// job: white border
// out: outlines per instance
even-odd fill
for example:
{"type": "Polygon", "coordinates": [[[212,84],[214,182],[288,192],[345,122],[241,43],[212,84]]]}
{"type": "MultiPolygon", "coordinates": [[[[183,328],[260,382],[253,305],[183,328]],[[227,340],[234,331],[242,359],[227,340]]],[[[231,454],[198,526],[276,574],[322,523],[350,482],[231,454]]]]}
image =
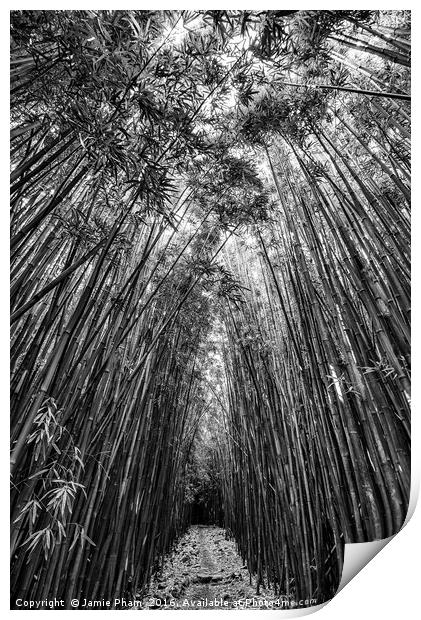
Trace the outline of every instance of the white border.
{"type": "MultiPolygon", "coordinates": [[[[362,575],[358,575],[321,610],[318,617],[324,620],[347,620],[358,616],[362,618],[416,618],[420,612],[418,603],[421,517],[419,509],[405,528],[391,540],[390,544],[362,570],[362,575]]],[[[0,127],[2,141],[0,175],[3,199],[1,208],[0,279],[1,290],[7,291],[9,287],[9,259],[7,206],[8,202],[9,120],[8,76],[9,42],[9,10],[14,9],[81,9],[88,8],[117,9],[116,2],[41,2],[21,1],[15,4],[9,3],[0,9],[1,21],[1,64],[4,88],[0,102],[3,122],[0,127]]],[[[9,511],[1,511],[1,599],[1,608],[7,615],[16,613],[9,610],[9,543],[7,534],[9,530],[9,511]]],[[[415,371],[412,434],[413,439],[412,454],[418,457],[413,460],[413,497],[417,496],[420,477],[420,460],[418,456],[420,425],[417,420],[420,380],[416,356],[415,371]]],[[[0,335],[1,366],[0,371],[2,394],[7,395],[9,390],[8,369],[8,314],[5,301],[0,307],[2,329],[0,335]]],[[[404,7],[399,7],[397,2],[376,2],[372,9],[411,9],[413,13],[413,76],[418,76],[419,52],[418,38],[421,33],[418,15],[414,2],[406,2],[404,7]]],[[[282,617],[313,614],[319,607],[301,611],[229,611],[229,620],[251,614],[253,618],[282,617]]],[[[3,498],[9,497],[8,460],[9,445],[8,434],[8,422],[4,421],[2,463],[3,498]]],[[[416,207],[413,217],[413,263],[416,276],[421,265],[420,258],[421,242],[416,238],[419,231],[420,206],[414,200],[416,207]]],[[[337,4],[330,2],[319,3],[307,2],[299,7],[303,9],[362,9],[368,8],[364,2],[337,4]]],[[[187,2],[180,3],[162,2],[155,0],[150,9],[160,9],[201,8],[199,3],[187,2]]],[[[214,8],[235,9],[257,9],[259,2],[211,3],[214,8]]],[[[414,170],[418,173],[418,160],[419,122],[414,114],[413,140],[414,170]]],[[[415,317],[421,316],[420,297],[418,293],[419,281],[416,277],[414,288],[415,317]]],[[[419,351],[420,330],[415,319],[412,339],[414,351],[419,351]]],[[[227,612],[206,610],[205,615],[208,619],[224,616],[227,612]]],[[[415,174],[413,192],[415,198],[419,196],[419,182],[415,174]]],[[[3,420],[8,420],[8,401],[6,395],[3,410],[3,420]]],[[[264,3],[265,9],[279,9],[280,3],[264,3]]],[[[157,612],[141,611],[146,620],[157,612]]],[[[130,2],[124,8],[139,8],[139,4],[130,2]]],[[[175,611],[161,611],[159,615],[173,615],[175,611]]],[[[22,614],[47,614],[47,611],[27,612],[22,614]]],[[[418,103],[418,83],[413,94],[418,103]]],[[[110,614],[120,614],[111,610],[110,614]]],[[[96,612],[78,612],[91,614],[96,612]]]]}

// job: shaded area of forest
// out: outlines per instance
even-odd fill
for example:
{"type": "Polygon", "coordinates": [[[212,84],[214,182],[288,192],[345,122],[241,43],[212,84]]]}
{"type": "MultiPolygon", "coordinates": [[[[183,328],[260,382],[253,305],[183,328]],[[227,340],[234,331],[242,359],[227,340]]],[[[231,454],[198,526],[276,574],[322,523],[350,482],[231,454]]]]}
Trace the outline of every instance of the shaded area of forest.
{"type": "Polygon", "coordinates": [[[335,594],[342,568],[343,544],[383,538],[397,532],[405,519],[410,486],[410,13],[406,11],[13,11],[11,21],[11,444],[12,486],[11,597],[37,600],[63,598],[68,609],[72,598],[115,599],[144,592],[190,524],[220,525],[232,536],[258,591],[264,587],[291,600],[326,600],[335,594]]]}

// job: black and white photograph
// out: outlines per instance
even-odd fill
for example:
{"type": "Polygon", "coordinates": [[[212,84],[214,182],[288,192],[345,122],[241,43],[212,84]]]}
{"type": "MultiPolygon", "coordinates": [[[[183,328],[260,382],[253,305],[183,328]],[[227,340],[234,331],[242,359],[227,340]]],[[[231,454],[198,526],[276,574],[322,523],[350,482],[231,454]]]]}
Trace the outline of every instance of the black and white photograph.
{"type": "Polygon", "coordinates": [[[10,510],[10,610],[139,611],[302,610],[319,606],[336,597],[343,575],[346,544],[378,542],[398,534],[407,518],[411,489],[410,357],[411,183],[411,10],[263,10],[255,9],[14,9],[10,11],[10,510]]]}

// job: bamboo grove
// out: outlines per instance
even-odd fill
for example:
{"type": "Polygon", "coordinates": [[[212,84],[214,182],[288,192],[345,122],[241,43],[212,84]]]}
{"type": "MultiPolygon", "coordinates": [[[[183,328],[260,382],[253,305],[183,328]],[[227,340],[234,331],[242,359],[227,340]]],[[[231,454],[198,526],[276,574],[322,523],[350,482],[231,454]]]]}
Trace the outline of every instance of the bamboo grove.
{"type": "Polygon", "coordinates": [[[341,576],[343,543],[379,539],[397,532],[405,519],[410,486],[409,354],[410,114],[410,14],[403,11],[18,11],[11,15],[11,582],[12,598],[62,599],[133,597],[140,592],[192,518],[193,480],[208,475],[208,510],[234,537],[251,573],[287,596],[325,600],[334,594],[341,576]]]}

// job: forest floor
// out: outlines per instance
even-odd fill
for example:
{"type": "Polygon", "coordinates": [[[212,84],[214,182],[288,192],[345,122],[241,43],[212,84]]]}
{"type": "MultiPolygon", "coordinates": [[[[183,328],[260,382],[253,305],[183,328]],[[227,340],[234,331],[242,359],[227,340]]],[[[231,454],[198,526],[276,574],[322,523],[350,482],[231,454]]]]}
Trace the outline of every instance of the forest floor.
{"type": "Polygon", "coordinates": [[[146,595],[142,597],[141,609],[275,609],[279,608],[279,599],[272,590],[260,587],[260,595],[256,595],[256,583],[255,576],[251,579],[247,568],[237,551],[235,541],[226,539],[225,530],[215,526],[199,526],[191,527],[168,556],[161,571],[153,579],[146,595]]]}

